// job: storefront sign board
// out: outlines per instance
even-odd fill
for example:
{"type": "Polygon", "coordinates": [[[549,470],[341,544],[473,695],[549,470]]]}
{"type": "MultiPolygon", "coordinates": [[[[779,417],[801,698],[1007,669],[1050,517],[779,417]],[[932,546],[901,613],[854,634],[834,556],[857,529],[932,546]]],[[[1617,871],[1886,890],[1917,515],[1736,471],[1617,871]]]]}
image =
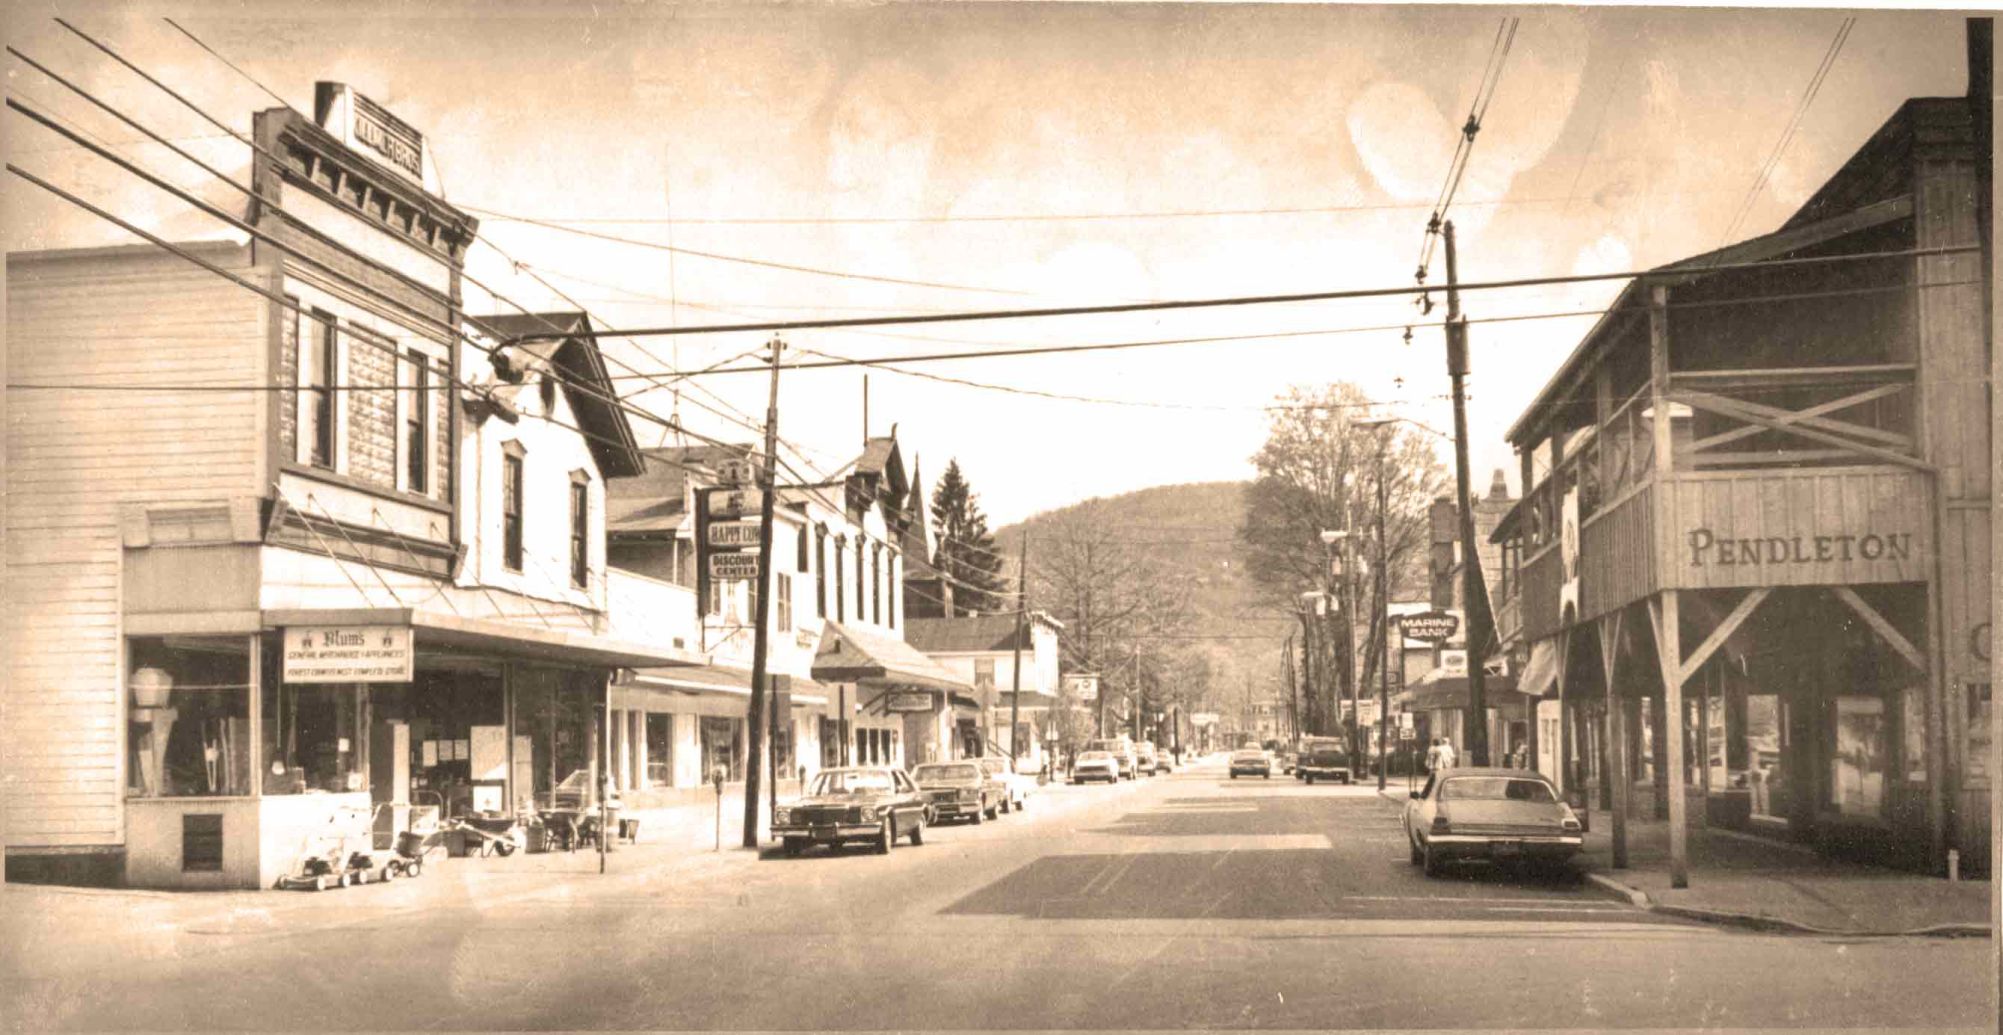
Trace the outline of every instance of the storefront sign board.
{"type": "Polygon", "coordinates": [[[755,521],[714,521],[707,525],[707,542],[711,547],[722,548],[756,548],[759,543],[759,524],[755,521]]]}
{"type": "Polygon", "coordinates": [[[1656,544],[1663,583],[1666,587],[1695,588],[1919,582],[1930,578],[1934,549],[1925,507],[1914,505],[1930,492],[1920,473],[1902,470],[1832,469],[1787,472],[1684,475],[1663,484],[1669,499],[1662,518],[1668,522],[1656,544]]]}
{"type": "Polygon", "coordinates": [[[758,556],[754,553],[745,553],[711,553],[708,557],[708,571],[711,578],[726,581],[753,580],[759,576],[758,556]]]}
{"type": "Polygon", "coordinates": [[[1459,628],[1459,617],[1452,613],[1441,611],[1430,611],[1396,617],[1405,636],[1409,638],[1436,642],[1443,641],[1455,635],[1459,628]]]}
{"type": "Polygon", "coordinates": [[[318,627],[287,627],[283,637],[283,681],[301,684],[326,683],[410,682],[414,674],[413,632],[409,626],[326,626],[318,627]]]}
{"type": "Polygon", "coordinates": [[[887,695],[885,702],[885,710],[891,712],[929,712],[935,707],[933,695],[928,692],[894,692],[887,695]]]}

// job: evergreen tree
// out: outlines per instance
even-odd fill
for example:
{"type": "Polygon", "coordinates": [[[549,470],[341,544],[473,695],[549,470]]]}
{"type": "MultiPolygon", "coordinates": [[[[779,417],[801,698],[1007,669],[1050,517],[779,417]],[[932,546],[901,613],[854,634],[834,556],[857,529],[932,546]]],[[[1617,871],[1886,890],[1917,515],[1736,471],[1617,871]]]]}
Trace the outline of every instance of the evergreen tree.
{"type": "Polygon", "coordinates": [[[933,566],[948,580],[955,612],[994,613],[1012,609],[1011,586],[1001,573],[1004,563],[977,499],[955,460],[950,460],[933,496],[931,511],[938,542],[933,566]]]}

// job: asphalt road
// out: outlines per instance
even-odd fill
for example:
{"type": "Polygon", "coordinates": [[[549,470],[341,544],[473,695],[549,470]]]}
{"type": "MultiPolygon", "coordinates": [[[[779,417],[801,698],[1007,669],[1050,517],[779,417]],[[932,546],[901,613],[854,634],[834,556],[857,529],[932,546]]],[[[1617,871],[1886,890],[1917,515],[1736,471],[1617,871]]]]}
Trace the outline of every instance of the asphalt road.
{"type": "MultiPolygon", "coordinates": [[[[1843,940],[1760,934],[1669,921],[1600,896],[1573,874],[1530,876],[1473,868],[1432,881],[1408,863],[1394,806],[1369,789],[1227,778],[1209,768],[1119,786],[1045,787],[1026,811],[981,825],[934,828],[923,846],[755,857],[743,852],[611,875],[484,885],[477,895],[440,883],[394,908],[344,907],[337,923],[321,912],[195,950],[116,959],[18,984],[14,1026],[102,1029],[565,1029],[1694,1028],[1983,1028],[1989,944],[1978,940],[1843,940]]],[[[335,892],[361,904],[374,888],[335,892]]]]}

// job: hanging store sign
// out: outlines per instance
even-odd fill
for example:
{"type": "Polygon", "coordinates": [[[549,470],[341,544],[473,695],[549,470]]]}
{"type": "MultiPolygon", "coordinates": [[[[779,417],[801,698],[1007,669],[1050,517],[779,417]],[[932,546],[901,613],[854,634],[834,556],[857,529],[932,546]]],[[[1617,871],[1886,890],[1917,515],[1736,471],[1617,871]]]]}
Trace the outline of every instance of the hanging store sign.
{"type": "Polygon", "coordinates": [[[1063,692],[1077,701],[1096,701],[1099,695],[1099,678],[1097,674],[1083,673],[1063,676],[1063,692]]]}
{"type": "Polygon", "coordinates": [[[763,493],[755,489],[733,488],[703,489],[707,504],[708,516],[712,519],[727,519],[759,515],[763,500],[763,493]]]}
{"type": "Polygon", "coordinates": [[[709,546],[721,548],[754,548],[758,546],[759,538],[759,523],[747,521],[727,522],[718,521],[708,524],[706,538],[709,546]]]}
{"type": "Polygon", "coordinates": [[[713,579],[724,581],[737,581],[756,580],[759,575],[758,556],[754,553],[718,553],[710,553],[707,559],[709,576],[713,579]]]}
{"type": "Polygon", "coordinates": [[[1459,628],[1459,619],[1457,615],[1442,611],[1430,611],[1397,617],[1404,634],[1408,638],[1438,642],[1449,639],[1457,633],[1459,628]]]}
{"type": "Polygon", "coordinates": [[[407,626],[336,626],[332,627],[288,627],[283,634],[283,682],[290,683],[411,682],[414,671],[413,630],[407,626]]]}
{"type": "Polygon", "coordinates": [[[933,695],[927,692],[892,692],[885,697],[885,710],[889,712],[928,712],[933,710],[935,706],[933,695]]]}

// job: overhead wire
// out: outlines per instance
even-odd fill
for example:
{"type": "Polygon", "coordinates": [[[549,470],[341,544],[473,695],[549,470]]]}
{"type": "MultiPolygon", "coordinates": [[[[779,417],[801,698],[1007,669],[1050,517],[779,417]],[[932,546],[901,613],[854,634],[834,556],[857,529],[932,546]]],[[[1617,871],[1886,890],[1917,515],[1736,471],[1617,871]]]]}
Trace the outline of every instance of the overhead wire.
{"type": "Polygon", "coordinates": [[[1767,158],[1760,167],[1754,181],[1725,231],[1720,246],[1732,240],[1768,182],[1790,142],[1798,131],[1843,48],[1857,20],[1854,15],[1844,18],[1811,77],[1803,95],[1767,158]]]}

